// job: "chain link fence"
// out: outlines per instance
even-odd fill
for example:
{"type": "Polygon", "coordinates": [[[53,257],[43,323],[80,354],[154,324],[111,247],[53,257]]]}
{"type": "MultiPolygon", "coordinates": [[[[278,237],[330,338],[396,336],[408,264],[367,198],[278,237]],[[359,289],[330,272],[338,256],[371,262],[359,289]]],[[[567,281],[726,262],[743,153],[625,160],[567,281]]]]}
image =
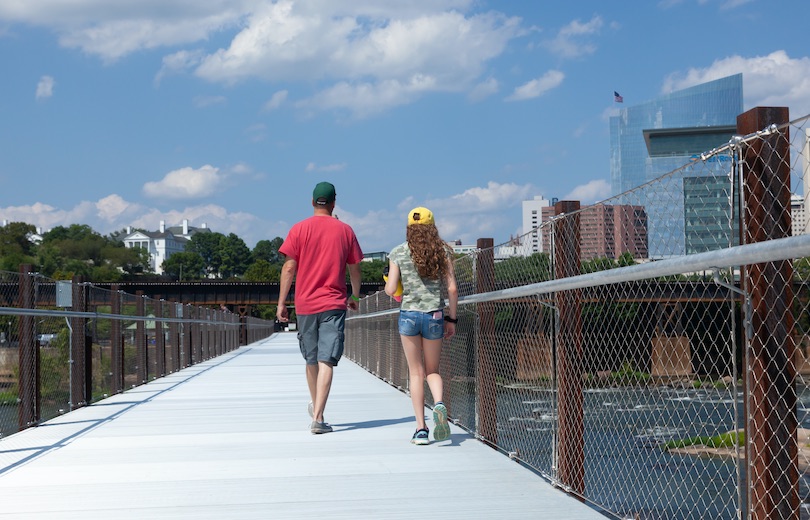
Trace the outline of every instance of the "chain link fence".
{"type": "MultiPolygon", "coordinates": [[[[529,254],[532,233],[496,247],[489,239],[478,240],[478,251],[455,261],[460,296],[457,335],[444,345],[441,370],[445,383],[444,401],[454,423],[610,516],[625,519],[810,519],[810,441],[808,335],[810,318],[810,241],[805,182],[809,182],[808,117],[788,122],[787,109],[754,109],[738,118],[738,134],[727,145],[704,153],[657,180],[587,208],[574,201],[561,201],[549,209],[539,230],[547,252],[529,254]]],[[[408,392],[407,368],[397,330],[397,303],[382,292],[363,299],[360,310],[347,319],[347,356],[394,386],[408,392]]],[[[426,405],[434,404],[426,386],[426,405]]]]}
{"type": "Polygon", "coordinates": [[[31,271],[30,266],[22,266],[19,273],[0,271],[0,438],[39,424],[59,415],[137,386],[237,348],[241,337],[253,342],[274,333],[274,322],[239,315],[222,310],[182,304],[96,287],[79,279],[60,281],[49,279],[31,271]]]}

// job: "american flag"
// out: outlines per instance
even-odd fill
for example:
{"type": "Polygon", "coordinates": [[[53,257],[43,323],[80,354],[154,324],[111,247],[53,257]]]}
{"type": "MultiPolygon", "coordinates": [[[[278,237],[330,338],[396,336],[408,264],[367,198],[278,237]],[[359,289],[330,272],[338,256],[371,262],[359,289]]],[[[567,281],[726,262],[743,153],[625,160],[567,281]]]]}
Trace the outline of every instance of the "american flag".
{"type": "Polygon", "coordinates": [[[623,98],[618,92],[614,91],[614,102],[621,103],[623,102],[623,98]]]}

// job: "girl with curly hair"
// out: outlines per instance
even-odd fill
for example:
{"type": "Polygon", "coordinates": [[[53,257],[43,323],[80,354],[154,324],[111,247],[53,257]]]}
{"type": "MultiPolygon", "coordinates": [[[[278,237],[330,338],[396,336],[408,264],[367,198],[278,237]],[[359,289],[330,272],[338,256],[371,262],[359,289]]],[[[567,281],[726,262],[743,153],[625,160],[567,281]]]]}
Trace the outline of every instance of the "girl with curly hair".
{"type": "Polygon", "coordinates": [[[411,442],[418,445],[430,444],[429,430],[426,424],[424,410],[425,403],[424,380],[428,384],[435,403],[433,410],[434,428],[434,440],[439,441],[447,439],[450,434],[447,409],[443,403],[443,383],[439,370],[442,341],[453,337],[456,331],[458,294],[454,272],[452,251],[445,241],[440,238],[431,210],[418,206],[409,212],[406,233],[407,240],[393,249],[389,255],[389,263],[385,291],[390,296],[397,294],[400,281],[402,290],[398,327],[409,370],[409,385],[417,426],[411,442]],[[446,315],[444,310],[443,289],[447,293],[448,306],[446,315]]]}

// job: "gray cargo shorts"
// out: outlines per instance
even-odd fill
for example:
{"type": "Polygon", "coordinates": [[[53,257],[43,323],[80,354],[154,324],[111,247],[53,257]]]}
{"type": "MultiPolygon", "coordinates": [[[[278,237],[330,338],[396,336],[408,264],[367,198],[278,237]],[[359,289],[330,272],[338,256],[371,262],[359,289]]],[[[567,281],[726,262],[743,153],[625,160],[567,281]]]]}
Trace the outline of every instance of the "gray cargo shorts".
{"type": "Polygon", "coordinates": [[[344,333],[346,310],[332,310],[316,314],[308,315],[297,315],[298,337],[301,352],[307,364],[312,365],[323,362],[336,366],[343,354],[344,346],[344,333]]]}

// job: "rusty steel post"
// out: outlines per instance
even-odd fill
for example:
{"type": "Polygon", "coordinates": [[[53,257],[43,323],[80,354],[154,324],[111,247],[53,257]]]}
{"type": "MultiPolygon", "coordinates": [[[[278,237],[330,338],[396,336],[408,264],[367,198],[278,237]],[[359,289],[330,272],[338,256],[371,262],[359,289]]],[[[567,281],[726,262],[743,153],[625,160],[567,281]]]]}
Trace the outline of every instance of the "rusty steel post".
{"type": "MultiPolygon", "coordinates": [[[[746,382],[748,410],[746,432],[748,461],[749,515],[754,520],[799,518],[799,496],[797,430],[794,354],[796,348],[793,341],[792,286],[793,269],[790,260],[744,266],[743,273],[751,301],[750,325],[753,333],[748,345],[748,372],[746,382]]],[[[745,148],[743,161],[744,237],[747,244],[789,236],[791,232],[791,215],[790,142],[787,127],[777,133],[751,141],[745,148]]],[[[788,108],[758,107],[741,114],[737,120],[737,132],[746,135],[789,121],[788,108]]]]}
{"type": "MultiPolygon", "coordinates": [[[[143,384],[147,382],[148,378],[148,357],[147,348],[148,350],[146,331],[146,322],[142,319],[136,320],[135,343],[137,364],[136,375],[138,384],[143,384]]],[[[136,291],[136,316],[141,318],[145,317],[145,299],[143,291],[136,291]]]]}
{"type": "MultiPolygon", "coordinates": [[[[204,360],[203,353],[203,327],[201,323],[195,323],[192,325],[194,349],[194,362],[199,363],[204,360]]],[[[202,319],[202,309],[199,307],[192,307],[192,311],[191,316],[196,320],[202,319]]]]}
{"type": "MultiPolygon", "coordinates": [[[[497,430],[497,409],[496,402],[497,394],[495,357],[496,353],[496,344],[494,320],[494,302],[482,302],[477,305],[478,320],[478,331],[477,354],[478,368],[476,376],[478,391],[478,427],[479,433],[484,441],[494,446],[498,443],[497,430]]],[[[494,240],[490,238],[478,238],[477,243],[478,253],[476,257],[476,293],[480,294],[493,291],[495,287],[494,272],[494,240]]]]}
{"type": "Polygon", "coordinates": [[[251,306],[245,305],[239,308],[240,325],[239,330],[239,345],[246,345],[252,342],[249,336],[248,331],[248,322],[247,317],[250,316],[251,306]]]}
{"type": "MultiPolygon", "coordinates": [[[[175,372],[179,371],[181,367],[180,362],[180,340],[178,323],[174,321],[171,321],[168,326],[169,330],[169,334],[172,356],[172,366],[170,372],[175,372]]],[[[174,301],[169,301],[169,317],[173,319],[179,318],[177,310],[178,304],[174,301]]]]}
{"type": "MultiPolygon", "coordinates": [[[[583,391],[581,290],[573,290],[554,294],[558,314],[557,353],[558,411],[558,425],[559,429],[557,470],[559,481],[576,494],[583,495],[585,490],[584,469],[584,428],[583,391]]],[[[553,206],[555,215],[567,215],[555,221],[553,228],[554,245],[553,250],[555,280],[579,275],[581,270],[580,255],[580,234],[579,201],[560,201],[553,206]]]]}
{"type": "MultiPolygon", "coordinates": [[[[194,362],[192,354],[193,342],[193,325],[188,321],[184,321],[182,325],[183,367],[191,366],[194,362]]],[[[192,307],[188,305],[183,305],[183,319],[190,320],[193,316],[192,311],[192,307]]]]}
{"type": "MultiPolygon", "coordinates": [[[[85,406],[89,401],[90,397],[87,393],[87,382],[88,372],[86,351],[87,347],[87,318],[77,317],[71,317],[70,322],[72,331],[71,335],[70,398],[70,411],[85,406]]],[[[84,278],[80,275],[75,275],[72,280],[72,311],[87,312],[86,289],[84,285],[84,278]]]]}
{"type": "MultiPolygon", "coordinates": [[[[18,317],[18,336],[19,340],[18,353],[18,365],[19,369],[18,380],[19,387],[18,394],[19,403],[18,408],[18,419],[19,431],[38,424],[40,416],[40,408],[39,390],[40,386],[39,373],[39,351],[35,333],[35,321],[33,316],[23,316],[18,317]]],[[[32,265],[22,263],[19,267],[19,283],[18,306],[23,309],[34,309],[36,305],[35,299],[34,280],[32,273],[32,265]]]]}
{"type": "Polygon", "coordinates": [[[206,360],[210,358],[209,351],[209,328],[208,324],[209,314],[209,310],[203,306],[197,309],[199,318],[205,322],[200,324],[201,344],[201,360],[206,360]]]}
{"type": "MultiPolygon", "coordinates": [[[[110,339],[111,345],[111,393],[115,394],[123,392],[124,388],[124,355],[123,350],[124,346],[122,330],[122,321],[117,318],[111,321],[110,339]]],[[[111,314],[116,315],[121,315],[121,299],[120,286],[114,283],[111,287],[111,314]]]]}
{"type": "Polygon", "coordinates": [[[155,327],[155,350],[156,370],[155,377],[158,378],[166,376],[166,348],[164,330],[164,325],[160,318],[163,318],[163,305],[164,301],[161,299],[157,299],[154,301],[155,327]]]}

